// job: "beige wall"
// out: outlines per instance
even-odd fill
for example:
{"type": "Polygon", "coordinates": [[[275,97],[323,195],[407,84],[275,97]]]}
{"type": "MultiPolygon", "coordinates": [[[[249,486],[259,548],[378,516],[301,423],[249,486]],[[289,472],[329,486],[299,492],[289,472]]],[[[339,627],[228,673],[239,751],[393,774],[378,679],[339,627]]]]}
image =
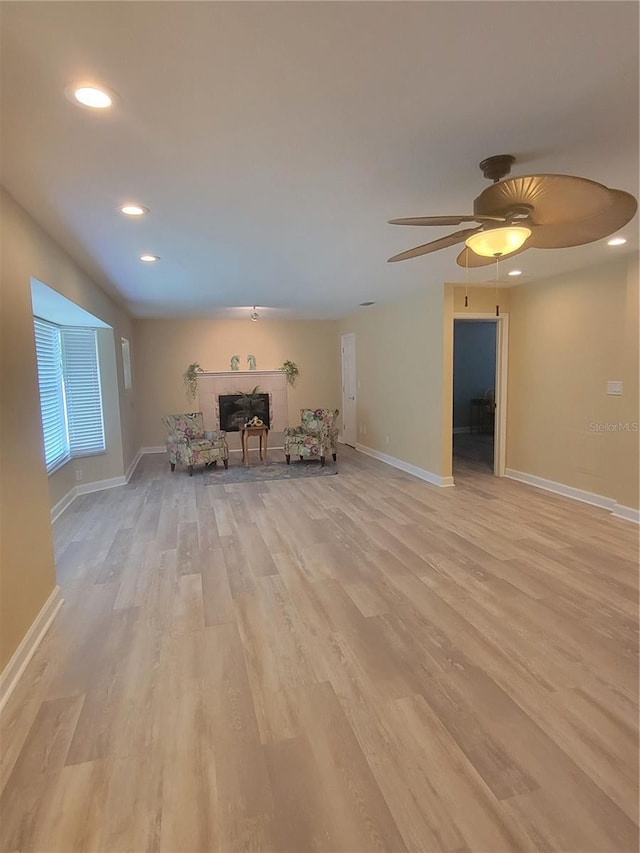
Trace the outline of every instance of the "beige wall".
{"type": "Polygon", "coordinates": [[[389,304],[379,304],[359,311],[339,323],[339,335],[354,332],[356,340],[357,412],[358,443],[416,466],[439,476],[446,472],[443,466],[446,455],[442,430],[443,395],[443,325],[444,297],[443,286],[425,286],[421,291],[389,304]]]}
{"type": "MultiPolygon", "coordinates": [[[[506,467],[613,499],[624,506],[638,508],[639,433],[632,426],[638,423],[638,259],[630,255],[589,270],[497,291],[500,313],[510,315],[506,467]],[[624,390],[622,398],[606,395],[606,380],[622,379],[624,390]],[[631,424],[630,430],[597,430],[592,424],[631,424]]],[[[437,316],[437,289],[429,289],[410,300],[401,300],[390,306],[377,306],[341,324],[341,331],[356,331],[357,347],[359,442],[447,477],[451,471],[453,313],[485,313],[495,316],[496,288],[469,287],[469,307],[464,309],[464,287],[444,285],[441,304],[442,332],[440,343],[432,319],[437,316]],[[383,400],[398,393],[407,399],[407,421],[396,433],[383,400]],[[422,436],[411,432],[411,426],[424,417],[428,425],[422,436]],[[428,386],[422,399],[409,392],[418,382],[428,386]],[[418,378],[413,366],[424,360],[430,367],[418,378]],[[398,362],[410,366],[407,371],[397,371],[398,362]],[[366,437],[360,431],[373,419],[366,437]]]]}
{"type": "MultiPolygon", "coordinates": [[[[591,424],[638,423],[638,256],[628,255],[594,268],[539,281],[533,281],[498,292],[501,314],[509,314],[508,393],[506,466],[512,469],[612,499],[627,507],[638,508],[639,432],[619,430],[596,431],[591,424]],[[607,396],[606,381],[613,379],[623,380],[623,397],[607,396]]],[[[451,376],[450,349],[447,342],[451,312],[495,313],[496,288],[469,288],[469,307],[464,309],[464,287],[445,286],[445,376],[451,376]]],[[[444,412],[449,410],[445,397],[444,412]]]]}
{"type": "Polygon", "coordinates": [[[299,424],[299,409],[303,407],[340,407],[340,361],[335,345],[337,324],[333,321],[286,321],[264,320],[254,323],[249,320],[187,319],[141,319],[134,321],[136,348],[133,368],[137,390],[136,395],[140,412],[141,442],[144,447],[164,445],[164,432],[160,418],[168,413],[198,410],[198,401],[188,401],[185,396],[182,374],[190,363],[198,362],[205,371],[229,371],[231,356],[240,355],[240,371],[248,371],[247,355],[255,355],[257,370],[276,370],[287,360],[295,361],[301,371],[296,387],[288,389],[289,424],[299,424]]]}
{"type": "MultiPolygon", "coordinates": [[[[625,300],[624,325],[620,371],[624,384],[624,394],[620,414],[624,421],[640,422],[640,382],[639,375],[640,353],[639,330],[640,304],[640,273],[638,255],[629,258],[625,300]]],[[[621,431],[614,435],[612,469],[615,473],[615,485],[611,484],[611,494],[621,505],[636,508],[640,507],[640,432],[621,431]]]]}
{"type": "Polygon", "coordinates": [[[638,265],[636,257],[627,256],[591,269],[517,287],[511,291],[508,406],[507,467],[614,499],[624,506],[638,508],[638,432],[594,431],[592,424],[638,423],[638,265]],[[622,380],[624,392],[620,398],[606,395],[606,380],[622,380]]]}
{"type": "MultiPolygon", "coordinates": [[[[32,276],[51,287],[115,328],[117,333],[130,337],[130,319],[75,264],[67,255],[5,191],[1,190],[0,200],[2,253],[1,267],[0,336],[1,373],[0,388],[2,425],[0,440],[2,456],[0,498],[1,523],[0,556],[0,670],[5,666],[55,586],[50,517],[49,481],[43,459],[43,446],[32,314],[30,280],[32,276]]],[[[131,401],[120,390],[119,401],[122,417],[120,474],[133,458],[138,447],[131,401]]],[[[121,378],[119,347],[114,356],[118,361],[118,374],[121,378]]]]}

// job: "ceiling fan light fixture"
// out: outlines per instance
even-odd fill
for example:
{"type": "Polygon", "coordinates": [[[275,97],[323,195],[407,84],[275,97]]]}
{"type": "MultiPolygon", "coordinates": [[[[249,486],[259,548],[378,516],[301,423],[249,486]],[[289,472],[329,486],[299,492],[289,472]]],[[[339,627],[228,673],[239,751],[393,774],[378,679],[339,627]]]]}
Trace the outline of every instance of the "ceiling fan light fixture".
{"type": "Polygon", "coordinates": [[[531,230],[523,226],[506,226],[476,232],[466,239],[466,246],[478,255],[485,257],[501,257],[520,249],[531,234],[531,230]]]}
{"type": "Polygon", "coordinates": [[[626,243],[626,238],[619,236],[612,238],[608,240],[608,245],[611,246],[618,246],[622,245],[626,243]]]}
{"type": "Polygon", "coordinates": [[[251,321],[255,322],[259,320],[259,315],[257,311],[255,306],[253,306],[253,308],[252,312],[250,316],[251,321]]]}

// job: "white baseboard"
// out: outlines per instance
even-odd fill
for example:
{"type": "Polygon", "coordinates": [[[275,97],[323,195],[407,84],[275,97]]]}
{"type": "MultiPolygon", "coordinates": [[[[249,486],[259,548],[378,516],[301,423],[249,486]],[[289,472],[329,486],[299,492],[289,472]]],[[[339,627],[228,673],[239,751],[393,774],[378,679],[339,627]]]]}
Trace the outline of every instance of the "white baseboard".
{"type": "MultiPolygon", "coordinates": [[[[268,445],[267,453],[272,450],[284,450],[284,445],[278,445],[274,446],[268,445]]],[[[242,453],[242,448],[229,448],[229,453],[242,453]]],[[[249,447],[250,452],[259,449],[254,447],[249,447]]]]}
{"type": "MultiPolygon", "coordinates": [[[[142,447],[140,453],[143,454],[147,454],[166,453],[166,447],[162,446],[157,446],[153,447],[142,447]]],[[[284,445],[273,446],[269,445],[268,450],[284,450],[284,445]]],[[[230,448],[228,453],[240,453],[242,452],[241,448],[230,448]]]]}
{"type": "Polygon", "coordinates": [[[453,477],[444,477],[386,454],[358,443],[355,450],[406,472],[439,487],[449,487],[454,485],[453,477]]]}
{"type": "Polygon", "coordinates": [[[125,476],[121,474],[121,476],[99,480],[83,484],[80,484],[74,487],[75,496],[91,493],[124,485],[126,485],[127,481],[125,476]]]}
{"type": "Polygon", "coordinates": [[[613,509],[611,511],[614,517],[640,524],[640,510],[625,506],[615,502],[613,509]]]}
{"type": "Polygon", "coordinates": [[[533,475],[507,468],[504,473],[506,477],[570,498],[605,509],[611,510],[615,504],[614,500],[603,496],[533,475]]]}
{"type": "Polygon", "coordinates": [[[125,474],[125,481],[127,484],[130,480],[141,458],[142,454],[142,449],[139,449],[131,463],[125,474]]]}
{"type": "Polygon", "coordinates": [[[136,454],[125,475],[95,481],[74,486],[66,495],[51,508],[50,513],[50,517],[51,523],[54,523],[78,496],[124,485],[128,483],[145,449],[143,448],[136,454]]]}
{"type": "Polygon", "coordinates": [[[67,494],[50,509],[50,520],[52,524],[57,520],[73,501],[77,495],[74,487],[67,494]]]}
{"type": "Polygon", "coordinates": [[[56,586],[43,606],[5,668],[0,675],[0,712],[6,703],[58,612],[63,603],[60,587],[56,586]]]}
{"type": "Polygon", "coordinates": [[[617,503],[614,499],[593,493],[533,475],[507,468],[504,473],[506,477],[582,502],[607,510],[617,517],[634,522],[640,523],[640,510],[627,507],[617,503]]]}
{"type": "Polygon", "coordinates": [[[51,523],[55,522],[74,500],[78,496],[124,485],[128,482],[124,475],[116,477],[100,480],[75,486],[59,501],[51,508],[50,513],[51,523]]]}

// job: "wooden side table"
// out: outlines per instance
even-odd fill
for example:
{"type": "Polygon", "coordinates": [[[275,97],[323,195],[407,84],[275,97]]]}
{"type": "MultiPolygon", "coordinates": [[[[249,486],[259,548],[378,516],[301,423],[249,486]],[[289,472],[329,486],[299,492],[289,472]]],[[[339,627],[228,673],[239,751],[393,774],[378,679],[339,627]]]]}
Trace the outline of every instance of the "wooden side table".
{"type": "Polygon", "coordinates": [[[259,449],[261,461],[266,461],[268,440],[268,427],[264,425],[253,427],[241,427],[240,432],[242,452],[242,460],[245,467],[249,467],[248,442],[250,436],[259,436],[259,449]],[[263,454],[263,438],[264,440],[264,457],[263,454]]]}

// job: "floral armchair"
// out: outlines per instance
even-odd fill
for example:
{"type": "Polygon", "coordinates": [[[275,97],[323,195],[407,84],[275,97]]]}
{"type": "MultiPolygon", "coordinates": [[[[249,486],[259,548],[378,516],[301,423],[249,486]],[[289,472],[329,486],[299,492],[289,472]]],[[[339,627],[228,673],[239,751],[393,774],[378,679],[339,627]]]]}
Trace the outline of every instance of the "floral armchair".
{"type": "Polygon", "coordinates": [[[323,467],[326,455],[331,452],[334,462],[337,457],[337,443],[338,429],[335,423],[339,414],[339,410],[321,409],[301,409],[301,425],[296,427],[285,427],[284,434],[284,448],[287,464],[290,464],[290,455],[298,455],[302,461],[303,457],[319,456],[323,467]]]}
{"type": "Polygon", "coordinates": [[[223,460],[224,468],[228,468],[228,448],[225,431],[205,431],[203,413],[176,414],[163,417],[162,421],[167,431],[166,444],[171,470],[174,471],[176,464],[188,465],[189,475],[193,475],[193,466],[200,463],[216,465],[219,458],[223,460]]]}

